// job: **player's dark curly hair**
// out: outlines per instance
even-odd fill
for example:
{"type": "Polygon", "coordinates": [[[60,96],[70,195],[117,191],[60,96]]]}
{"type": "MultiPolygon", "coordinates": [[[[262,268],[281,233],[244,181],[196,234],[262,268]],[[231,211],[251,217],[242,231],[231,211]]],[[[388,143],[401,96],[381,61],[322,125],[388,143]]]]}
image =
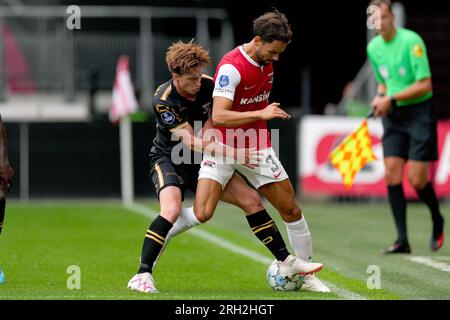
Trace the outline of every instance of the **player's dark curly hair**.
{"type": "Polygon", "coordinates": [[[253,30],[254,36],[259,36],[265,42],[273,42],[274,40],[278,40],[284,42],[290,42],[292,38],[292,32],[288,20],[284,14],[280,12],[276,9],[271,10],[273,11],[267,12],[253,21],[253,30]]]}
{"type": "Polygon", "coordinates": [[[205,66],[211,64],[211,59],[207,51],[201,46],[192,42],[186,43],[179,41],[174,43],[167,49],[166,56],[166,61],[169,71],[177,74],[182,75],[188,72],[192,68],[200,66],[205,66]]]}

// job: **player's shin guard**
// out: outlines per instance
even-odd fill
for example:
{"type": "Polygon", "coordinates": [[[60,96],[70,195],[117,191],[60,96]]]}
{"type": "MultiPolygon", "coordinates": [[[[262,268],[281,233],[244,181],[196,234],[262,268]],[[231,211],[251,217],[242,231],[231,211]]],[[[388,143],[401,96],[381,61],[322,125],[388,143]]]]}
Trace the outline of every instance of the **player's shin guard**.
{"type": "Polygon", "coordinates": [[[289,255],[286,245],[275,223],[271,218],[265,209],[259,212],[249,215],[246,217],[250,226],[252,230],[256,236],[271,252],[275,256],[277,260],[284,261],[289,255]]]}
{"type": "Polygon", "coordinates": [[[289,222],[285,222],[287,230],[289,241],[292,247],[295,251],[297,257],[304,261],[311,261],[313,253],[311,235],[309,230],[308,225],[304,216],[300,220],[288,223],[289,222]]]}
{"type": "Polygon", "coordinates": [[[201,224],[197,219],[193,210],[193,206],[189,208],[182,208],[179,216],[177,220],[172,227],[168,233],[164,244],[153,264],[153,268],[155,268],[158,261],[164,250],[168,244],[171,238],[181,233],[190,229],[196,225],[201,224]]]}
{"type": "Polygon", "coordinates": [[[152,267],[165,242],[165,239],[167,234],[173,225],[173,224],[164,218],[158,215],[152,223],[146,233],[143,245],[141,257],[140,266],[138,273],[152,272],[152,267]]]}
{"type": "Polygon", "coordinates": [[[0,234],[1,234],[3,226],[4,219],[5,215],[6,199],[5,198],[1,198],[0,201],[0,234]]]}

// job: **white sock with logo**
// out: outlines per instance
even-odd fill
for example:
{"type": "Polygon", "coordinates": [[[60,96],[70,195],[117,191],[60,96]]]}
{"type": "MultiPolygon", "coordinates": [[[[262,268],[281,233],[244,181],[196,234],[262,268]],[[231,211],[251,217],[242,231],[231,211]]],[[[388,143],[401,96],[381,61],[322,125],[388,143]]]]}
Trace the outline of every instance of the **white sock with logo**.
{"type": "Polygon", "coordinates": [[[188,208],[182,208],[179,216],[175,223],[174,223],[167,236],[166,237],[166,241],[168,240],[167,239],[175,236],[197,225],[202,223],[197,220],[197,219],[193,210],[193,206],[188,208]]]}
{"type": "Polygon", "coordinates": [[[313,254],[311,234],[309,230],[308,225],[304,216],[300,220],[288,223],[289,222],[285,222],[287,230],[289,241],[292,247],[295,251],[297,257],[304,261],[310,262],[313,254]]]}
{"type": "Polygon", "coordinates": [[[188,208],[182,208],[180,214],[178,218],[169,231],[166,237],[164,244],[153,265],[154,269],[162,253],[169,242],[171,238],[181,233],[190,229],[196,225],[201,224],[197,219],[193,210],[193,206],[188,208]]]}

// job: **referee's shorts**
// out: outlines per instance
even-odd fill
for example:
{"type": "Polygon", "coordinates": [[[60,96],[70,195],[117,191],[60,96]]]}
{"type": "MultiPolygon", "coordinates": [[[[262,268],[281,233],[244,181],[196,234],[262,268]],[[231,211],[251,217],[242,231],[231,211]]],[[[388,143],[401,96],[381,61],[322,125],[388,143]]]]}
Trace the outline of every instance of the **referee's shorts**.
{"type": "Polygon", "coordinates": [[[393,156],[402,158],[406,160],[412,160],[428,162],[438,160],[437,133],[437,120],[433,98],[418,104],[398,107],[394,106],[388,116],[382,119],[384,131],[382,141],[384,157],[388,157],[393,156]]]}

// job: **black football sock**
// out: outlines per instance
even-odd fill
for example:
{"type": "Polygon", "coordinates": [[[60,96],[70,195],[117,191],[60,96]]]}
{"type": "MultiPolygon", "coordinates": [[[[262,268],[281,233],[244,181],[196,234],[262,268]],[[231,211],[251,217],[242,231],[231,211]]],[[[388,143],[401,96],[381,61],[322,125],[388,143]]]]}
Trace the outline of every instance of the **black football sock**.
{"type": "Polygon", "coordinates": [[[0,199],[0,233],[1,235],[4,220],[5,214],[6,201],[3,197],[3,199],[0,199]]]}
{"type": "Polygon", "coordinates": [[[426,186],[422,190],[418,191],[416,190],[419,197],[428,207],[431,213],[433,224],[433,237],[437,237],[443,230],[443,218],[440,212],[439,206],[439,202],[436,195],[432,185],[429,181],[426,186]]]}
{"type": "Polygon", "coordinates": [[[397,185],[392,185],[388,186],[388,195],[389,201],[393,215],[397,230],[398,237],[397,241],[404,244],[408,242],[407,239],[406,211],[406,199],[404,193],[402,184],[397,185]]]}
{"type": "Polygon", "coordinates": [[[164,244],[167,234],[171,228],[172,228],[173,224],[164,218],[158,215],[151,224],[149,228],[146,233],[142,249],[140,267],[138,273],[148,272],[152,273],[152,268],[155,261],[164,244]]]}
{"type": "Polygon", "coordinates": [[[286,247],[286,245],[275,223],[271,218],[265,209],[259,212],[246,216],[246,217],[250,226],[252,230],[256,236],[271,252],[275,256],[277,260],[284,261],[290,254],[286,247]]]}

